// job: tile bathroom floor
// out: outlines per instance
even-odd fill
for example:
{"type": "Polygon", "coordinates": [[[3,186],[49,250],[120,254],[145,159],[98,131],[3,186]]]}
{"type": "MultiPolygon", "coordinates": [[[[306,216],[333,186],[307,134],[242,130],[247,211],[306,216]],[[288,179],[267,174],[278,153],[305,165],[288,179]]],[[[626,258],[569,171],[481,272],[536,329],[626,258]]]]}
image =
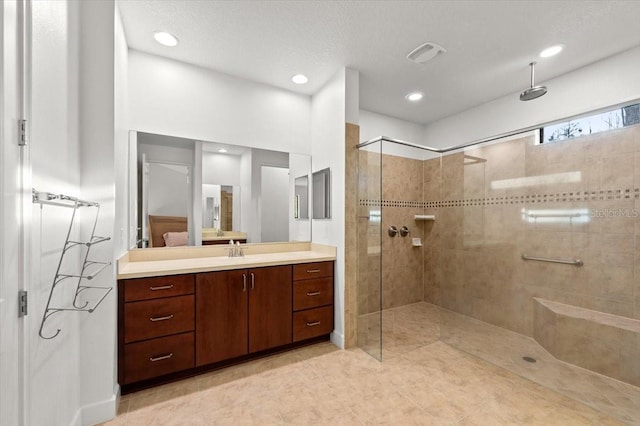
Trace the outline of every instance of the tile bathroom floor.
{"type": "MultiPolygon", "coordinates": [[[[415,316],[430,317],[439,310],[432,305],[420,303],[396,309],[385,328],[386,337],[395,349],[380,363],[360,349],[341,350],[327,342],[268,357],[122,397],[117,418],[104,425],[268,425],[272,424],[333,425],[393,424],[398,425],[606,425],[640,424],[633,421],[621,422],[586,405],[469,353],[426,335],[415,316]],[[417,340],[411,341],[411,331],[416,328],[417,340]],[[400,321],[407,314],[410,322],[400,321]],[[400,320],[394,327],[392,319],[400,320]]],[[[445,333],[453,341],[468,337],[453,328],[445,333]]],[[[460,318],[445,318],[446,322],[463,328],[460,318]]],[[[471,323],[470,330],[482,337],[478,324],[471,323]]]]}

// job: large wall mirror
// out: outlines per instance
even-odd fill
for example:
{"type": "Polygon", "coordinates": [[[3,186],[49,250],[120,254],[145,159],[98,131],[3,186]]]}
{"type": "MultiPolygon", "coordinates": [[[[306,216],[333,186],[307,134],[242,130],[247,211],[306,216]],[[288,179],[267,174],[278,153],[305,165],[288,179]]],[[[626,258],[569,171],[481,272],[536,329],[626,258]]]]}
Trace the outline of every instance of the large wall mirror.
{"type": "Polygon", "coordinates": [[[311,159],[308,155],[276,151],[133,131],[130,134],[131,178],[130,222],[137,224],[129,239],[131,246],[140,248],[187,245],[228,244],[230,240],[251,243],[310,241],[311,237],[309,182],[311,182],[311,159]]]}

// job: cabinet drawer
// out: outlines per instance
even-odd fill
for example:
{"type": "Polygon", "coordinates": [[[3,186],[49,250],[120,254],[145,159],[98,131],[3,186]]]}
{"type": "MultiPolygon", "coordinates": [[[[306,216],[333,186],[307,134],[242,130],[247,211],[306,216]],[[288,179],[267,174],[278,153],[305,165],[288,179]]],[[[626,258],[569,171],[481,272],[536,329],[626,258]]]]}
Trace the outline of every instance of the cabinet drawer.
{"type": "Polygon", "coordinates": [[[333,277],[333,262],[329,261],[330,262],[317,262],[313,263],[297,264],[293,266],[293,280],[301,280],[318,278],[325,277],[333,277]]]}
{"type": "Polygon", "coordinates": [[[130,279],[124,281],[124,298],[125,302],[145,300],[190,294],[194,293],[194,275],[176,275],[174,276],[168,276],[148,278],[130,279]]]}
{"type": "Polygon", "coordinates": [[[305,280],[294,282],[293,309],[295,311],[333,304],[333,280],[332,276],[327,278],[324,278],[305,280]]]}
{"type": "Polygon", "coordinates": [[[124,350],[124,385],[142,380],[160,376],[194,367],[194,333],[190,332],[125,345],[124,350]]]}
{"type": "Polygon", "coordinates": [[[182,296],[137,302],[126,303],[124,309],[124,339],[125,343],[179,333],[194,330],[194,295],[182,296]]]}
{"type": "Polygon", "coordinates": [[[293,315],[293,341],[296,342],[311,338],[328,334],[333,331],[333,306],[326,306],[318,308],[295,312],[293,315]]]}

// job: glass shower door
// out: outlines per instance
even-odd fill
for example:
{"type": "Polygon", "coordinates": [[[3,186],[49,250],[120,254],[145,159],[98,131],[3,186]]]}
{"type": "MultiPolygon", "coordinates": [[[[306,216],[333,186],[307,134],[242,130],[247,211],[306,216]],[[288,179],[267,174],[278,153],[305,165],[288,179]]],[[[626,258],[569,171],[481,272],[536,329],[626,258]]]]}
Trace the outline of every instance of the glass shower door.
{"type": "Polygon", "coordinates": [[[382,157],[381,153],[382,143],[377,142],[360,149],[358,153],[358,195],[357,218],[357,298],[358,302],[357,311],[357,345],[376,359],[382,360],[382,240],[382,157]]]}

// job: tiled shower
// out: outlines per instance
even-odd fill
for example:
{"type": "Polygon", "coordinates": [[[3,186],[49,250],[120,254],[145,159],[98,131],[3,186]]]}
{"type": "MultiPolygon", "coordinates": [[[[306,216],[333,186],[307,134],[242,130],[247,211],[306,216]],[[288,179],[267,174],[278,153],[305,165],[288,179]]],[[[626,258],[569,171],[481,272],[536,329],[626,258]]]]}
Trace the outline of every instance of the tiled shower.
{"type": "Polygon", "coordinates": [[[640,423],[640,183],[640,125],[549,143],[539,143],[537,131],[441,154],[400,145],[383,139],[358,149],[357,345],[381,361],[438,340],[480,357],[629,422],[640,423]],[[389,233],[391,226],[410,230],[407,236],[389,233]]]}

